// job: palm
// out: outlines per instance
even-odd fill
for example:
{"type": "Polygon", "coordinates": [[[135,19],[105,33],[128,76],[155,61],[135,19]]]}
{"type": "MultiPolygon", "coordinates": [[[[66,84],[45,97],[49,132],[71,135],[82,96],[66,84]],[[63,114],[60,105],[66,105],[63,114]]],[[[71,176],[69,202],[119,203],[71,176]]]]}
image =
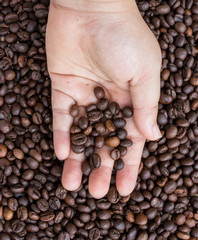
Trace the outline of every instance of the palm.
{"type": "MultiPolygon", "coordinates": [[[[74,22],[73,15],[67,11],[67,18],[60,12],[54,19],[53,16],[58,9],[51,9],[48,25],[47,34],[47,46],[48,68],[52,81],[52,96],[54,140],[55,149],[57,156],[61,159],[67,158],[65,162],[62,181],[64,186],[70,190],[75,190],[80,185],[82,176],[81,164],[84,159],[83,154],[76,154],[70,151],[70,147],[69,130],[73,120],[69,114],[69,109],[75,102],[79,105],[88,105],[96,100],[93,93],[94,87],[99,85],[106,89],[106,95],[110,101],[115,101],[119,103],[121,107],[132,105],[131,93],[129,86],[135,80],[135,76],[140,78],[142,73],[142,66],[147,66],[150,59],[144,57],[145,51],[139,47],[144,45],[145,40],[138,34],[138,30],[131,28],[131,24],[125,21],[118,23],[104,25],[101,21],[94,22],[89,18],[88,23],[82,16],[74,22]],[[139,40],[133,38],[134,33],[139,40]]],[[[116,183],[118,190],[122,195],[126,195],[130,193],[134,187],[142,151],[144,145],[145,139],[140,133],[135,126],[134,121],[131,119],[127,121],[128,138],[133,141],[133,145],[124,158],[125,166],[123,170],[117,172],[116,183]]],[[[114,161],[109,157],[109,149],[106,148],[99,152],[102,160],[102,165],[98,170],[94,170],[90,175],[89,186],[90,193],[97,198],[102,197],[108,190],[114,161]]],[[[140,18],[140,22],[141,28],[147,28],[145,24],[140,18]]],[[[151,52],[154,44],[151,40],[151,46],[149,51],[151,52]]]]}

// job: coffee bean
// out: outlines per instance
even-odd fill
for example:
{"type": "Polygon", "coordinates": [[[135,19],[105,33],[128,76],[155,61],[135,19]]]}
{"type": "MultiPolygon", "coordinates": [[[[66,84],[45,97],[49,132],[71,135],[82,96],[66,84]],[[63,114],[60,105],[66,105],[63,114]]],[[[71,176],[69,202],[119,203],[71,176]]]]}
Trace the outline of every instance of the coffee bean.
{"type": "Polygon", "coordinates": [[[88,162],[86,161],[84,161],[82,165],[82,170],[84,175],[87,176],[91,173],[91,168],[88,162]]]}
{"type": "Polygon", "coordinates": [[[96,131],[100,134],[104,134],[106,131],[105,125],[102,123],[96,123],[95,126],[96,131]]]}
{"type": "Polygon", "coordinates": [[[7,207],[5,208],[4,208],[3,213],[4,219],[7,221],[13,220],[12,219],[14,215],[14,212],[10,209],[7,207]]]}
{"type": "Polygon", "coordinates": [[[93,122],[97,122],[103,117],[103,113],[100,111],[94,110],[92,111],[91,111],[87,113],[89,121],[93,122]]]}
{"type": "Polygon", "coordinates": [[[157,13],[162,15],[167,14],[170,12],[170,6],[168,5],[159,5],[158,7],[157,5],[156,11],[157,9],[157,13]]]}
{"type": "Polygon", "coordinates": [[[55,218],[55,216],[53,212],[51,211],[47,211],[43,213],[40,215],[40,220],[44,222],[49,222],[55,218]]]}
{"type": "Polygon", "coordinates": [[[15,148],[13,151],[14,156],[18,159],[23,159],[24,158],[24,154],[22,150],[20,149],[15,148]]]}
{"type": "Polygon", "coordinates": [[[79,109],[78,105],[75,104],[71,107],[70,112],[71,116],[73,117],[77,117],[79,113],[79,109]]]}
{"type": "Polygon", "coordinates": [[[120,108],[118,104],[119,103],[113,102],[111,104],[110,102],[109,108],[110,112],[114,115],[118,114],[120,110],[120,108]]]}
{"type": "Polygon", "coordinates": [[[132,146],[133,142],[132,141],[128,139],[125,139],[120,141],[120,146],[123,147],[128,147],[132,146]]]}
{"type": "Polygon", "coordinates": [[[140,214],[137,214],[135,220],[136,224],[140,225],[143,226],[141,225],[146,225],[148,220],[147,221],[147,217],[142,213],[138,213],[140,214]]]}
{"type": "Polygon", "coordinates": [[[120,141],[118,137],[114,136],[112,137],[107,138],[105,142],[107,146],[111,147],[115,147],[114,148],[118,146],[120,143],[120,141]]]}
{"type": "Polygon", "coordinates": [[[81,133],[76,134],[72,135],[71,140],[73,144],[79,146],[80,145],[84,145],[85,144],[87,140],[87,136],[81,133]]]}
{"type": "Polygon", "coordinates": [[[126,124],[126,121],[122,118],[118,118],[113,121],[115,127],[118,128],[124,128],[126,124]]]}
{"type": "Polygon", "coordinates": [[[101,99],[96,103],[98,104],[96,104],[98,109],[102,111],[106,110],[109,104],[108,100],[105,98],[101,99]]]}
{"type": "Polygon", "coordinates": [[[133,114],[132,110],[131,109],[131,108],[126,106],[126,108],[125,106],[122,110],[122,114],[124,118],[131,118],[133,114]]]}
{"type": "Polygon", "coordinates": [[[104,89],[100,87],[96,87],[95,89],[94,87],[94,93],[97,99],[100,99],[104,98],[105,94],[104,90],[102,90],[104,89]]]}
{"type": "Polygon", "coordinates": [[[90,161],[89,162],[91,169],[96,169],[100,167],[101,163],[101,159],[99,155],[95,153],[96,154],[92,154],[94,155],[90,157],[90,161]]]}
{"type": "Polygon", "coordinates": [[[114,166],[115,170],[122,170],[124,167],[124,163],[122,159],[120,158],[114,162],[114,166]]]}
{"type": "Polygon", "coordinates": [[[71,144],[71,148],[73,152],[78,154],[84,152],[85,150],[85,146],[83,145],[77,145],[71,144]]]}
{"type": "Polygon", "coordinates": [[[7,153],[7,149],[5,145],[1,144],[0,145],[0,158],[4,158],[5,157],[7,153]]]}
{"type": "Polygon", "coordinates": [[[86,129],[88,126],[88,121],[86,117],[81,117],[78,122],[79,127],[82,129],[86,129]]]}
{"type": "Polygon", "coordinates": [[[98,148],[102,148],[104,145],[105,144],[104,137],[100,136],[97,136],[95,139],[95,147],[98,148]]]}
{"type": "Polygon", "coordinates": [[[118,149],[113,149],[110,154],[112,159],[115,160],[119,159],[120,157],[120,153],[118,149]]]}

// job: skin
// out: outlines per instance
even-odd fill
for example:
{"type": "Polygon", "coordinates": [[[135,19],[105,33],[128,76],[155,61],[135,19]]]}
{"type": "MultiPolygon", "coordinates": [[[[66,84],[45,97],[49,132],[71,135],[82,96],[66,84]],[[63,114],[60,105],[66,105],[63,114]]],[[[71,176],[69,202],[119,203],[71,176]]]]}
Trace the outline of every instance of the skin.
{"type": "MultiPolygon", "coordinates": [[[[142,152],[146,139],[155,140],[160,138],[161,134],[156,123],[160,86],[161,52],[158,43],[142,18],[133,0],[114,0],[110,1],[106,0],[95,1],[89,0],[57,0],[51,2],[47,28],[46,42],[47,50],[48,69],[52,83],[52,97],[54,144],[57,157],[62,160],[65,160],[62,178],[62,183],[65,188],[69,190],[75,190],[80,186],[82,178],[82,173],[81,166],[84,159],[83,154],[76,154],[71,151],[70,146],[70,128],[73,122],[73,118],[69,115],[69,110],[74,103],[81,105],[86,105],[96,101],[93,91],[94,87],[99,86],[103,87],[106,93],[106,97],[111,101],[116,101],[122,107],[127,105],[133,107],[134,114],[133,118],[127,120],[126,130],[128,131],[128,138],[133,141],[133,145],[128,150],[127,155],[123,158],[125,165],[123,170],[117,172],[116,177],[116,184],[118,192],[123,196],[130,194],[135,186],[139,166],[142,152]]],[[[114,161],[110,158],[109,153],[110,149],[106,147],[98,151],[102,159],[102,163],[100,168],[91,172],[89,179],[89,191],[92,196],[96,198],[101,198],[108,192],[114,161]]]]}

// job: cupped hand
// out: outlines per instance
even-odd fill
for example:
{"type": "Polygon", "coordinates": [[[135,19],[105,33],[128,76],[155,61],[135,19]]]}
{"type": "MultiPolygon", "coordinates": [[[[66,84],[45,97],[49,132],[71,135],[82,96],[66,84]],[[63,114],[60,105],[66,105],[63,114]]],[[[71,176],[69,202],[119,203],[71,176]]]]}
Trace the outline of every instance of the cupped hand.
{"type": "MultiPolygon", "coordinates": [[[[126,130],[128,131],[128,138],[132,140],[133,144],[128,150],[128,152],[123,159],[125,164],[124,168],[116,173],[116,184],[118,192],[124,196],[131,193],[135,185],[142,152],[146,138],[150,140],[155,140],[161,137],[156,121],[160,88],[160,79],[161,53],[157,41],[143,20],[134,1],[122,0],[122,4],[119,0],[108,2],[108,6],[101,2],[93,1],[93,5],[89,5],[91,1],[85,5],[86,0],[78,0],[79,4],[73,4],[71,0],[62,1],[57,0],[51,2],[47,28],[46,44],[47,50],[48,69],[52,82],[53,129],[55,153],[59,159],[65,160],[62,178],[62,183],[65,188],[69,190],[75,190],[80,186],[82,177],[82,171],[81,167],[85,155],[72,152],[70,148],[70,128],[74,120],[70,115],[70,108],[75,103],[81,106],[96,102],[96,99],[93,93],[93,89],[97,86],[104,87],[108,100],[118,102],[121,107],[126,106],[132,106],[134,114],[133,118],[127,120],[126,130]],[[84,3],[80,6],[81,1],[84,3]]],[[[109,148],[104,148],[99,152],[102,162],[100,168],[91,172],[89,179],[89,191],[92,196],[96,198],[101,198],[108,192],[114,161],[109,157],[109,148]]]]}

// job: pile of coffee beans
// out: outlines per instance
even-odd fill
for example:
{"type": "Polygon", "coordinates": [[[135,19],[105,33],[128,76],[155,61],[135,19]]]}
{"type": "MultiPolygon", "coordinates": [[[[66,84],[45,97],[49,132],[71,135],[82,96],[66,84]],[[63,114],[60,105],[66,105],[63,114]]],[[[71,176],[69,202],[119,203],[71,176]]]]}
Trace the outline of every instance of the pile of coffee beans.
{"type": "Polygon", "coordinates": [[[124,168],[124,163],[121,157],[125,156],[127,152],[127,147],[130,147],[132,145],[132,141],[126,138],[127,136],[127,132],[124,128],[126,124],[126,120],[123,118],[128,118],[132,117],[132,110],[127,106],[122,109],[121,110],[119,104],[115,102],[108,103],[110,102],[105,98],[105,93],[102,87],[96,87],[94,90],[95,95],[98,100],[97,104],[91,104],[86,107],[86,116],[80,116],[78,120],[77,118],[79,114],[79,108],[76,104],[71,107],[70,113],[74,120],[77,124],[71,126],[71,148],[74,152],[78,154],[84,152],[85,157],[86,159],[83,164],[82,168],[83,172],[86,176],[90,174],[91,170],[99,168],[101,165],[101,160],[100,156],[96,153],[96,149],[101,149],[105,145],[110,148],[110,155],[113,160],[115,160],[114,166],[115,170],[120,170],[124,168]]]}
{"type": "Polygon", "coordinates": [[[127,240],[176,240],[185,239],[198,240],[198,126],[197,122],[198,110],[198,0],[138,0],[138,7],[146,22],[159,41],[162,51],[161,94],[159,106],[158,122],[163,136],[159,141],[147,142],[143,152],[141,169],[134,192],[126,197],[121,197],[115,187],[115,174],[112,175],[111,186],[107,196],[99,200],[93,199],[88,192],[88,177],[84,175],[81,187],[74,192],[66,191],[61,184],[61,179],[63,162],[57,160],[53,147],[52,121],[50,91],[50,81],[47,69],[45,51],[45,34],[49,4],[49,0],[0,0],[0,240],[67,240],[71,239],[80,240],[89,239],[94,240],[101,239],[108,240],[112,239],[127,240]]]}

